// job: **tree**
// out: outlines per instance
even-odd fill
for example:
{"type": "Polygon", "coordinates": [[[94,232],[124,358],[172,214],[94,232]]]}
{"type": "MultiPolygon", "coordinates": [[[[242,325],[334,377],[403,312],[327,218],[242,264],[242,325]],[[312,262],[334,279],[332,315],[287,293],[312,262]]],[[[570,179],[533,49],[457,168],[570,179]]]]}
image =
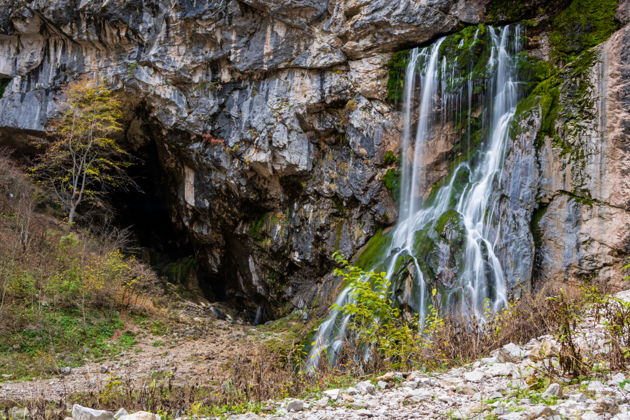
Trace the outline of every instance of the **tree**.
{"type": "Polygon", "coordinates": [[[56,197],[67,213],[69,224],[74,223],[79,205],[90,203],[95,206],[103,206],[102,197],[109,189],[130,186],[133,182],[125,171],[131,164],[129,156],[111,135],[122,130],[120,122],[122,115],[121,104],[104,84],[98,80],[82,79],[69,83],[63,90],[64,99],[60,105],[60,114],[48,127],[53,140],[32,171],[41,184],[53,191],[56,197]]]}

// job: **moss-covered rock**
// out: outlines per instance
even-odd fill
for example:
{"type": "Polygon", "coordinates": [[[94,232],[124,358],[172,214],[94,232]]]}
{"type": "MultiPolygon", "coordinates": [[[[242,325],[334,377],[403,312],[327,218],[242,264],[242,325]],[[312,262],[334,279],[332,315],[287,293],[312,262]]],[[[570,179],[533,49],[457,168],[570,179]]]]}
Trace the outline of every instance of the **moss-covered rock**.
{"type": "Polygon", "coordinates": [[[388,190],[392,197],[397,201],[399,200],[400,190],[400,177],[401,175],[399,170],[390,167],[384,175],[382,180],[385,186],[388,190]]]}
{"type": "Polygon", "coordinates": [[[550,39],[555,56],[567,60],[572,56],[586,49],[597,45],[608,39],[620,26],[615,17],[618,4],[617,0],[573,0],[570,5],[553,19],[550,39]]]}
{"type": "Polygon", "coordinates": [[[389,74],[387,88],[387,101],[397,104],[401,102],[403,98],[404,86],[405,71],[410,59],[410,49],[398,51],[393,53],[388,64],[389,74]]]}
{"type": "Polygon", "coordinates": [[[391,234],[384,233],[383,230],[379,230],[367,243],[361,251],[356,261],[356,265],[365,270],[374,270],[386,260],[392,240],[391,234]]]}

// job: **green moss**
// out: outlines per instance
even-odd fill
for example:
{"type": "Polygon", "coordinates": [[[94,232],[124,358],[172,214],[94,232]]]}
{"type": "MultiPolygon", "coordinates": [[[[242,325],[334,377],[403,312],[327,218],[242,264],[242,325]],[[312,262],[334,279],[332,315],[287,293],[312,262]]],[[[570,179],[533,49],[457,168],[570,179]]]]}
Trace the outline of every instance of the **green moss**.
{"type": "Polygon", "coordinates": [[[553,29],[550,38],[553,48],[554,54],[558,57],[565,59],[588,48],[598,45],[608,39],[612,33],[618,29],[619,25],[615,18],[616,11],[618,6],[617,0],[573,0],[570,5],[553,19],[552,25],[553,29]]]}
{"type": "MultiPolygon", "coordinates": [[[[458,68],[454,73],[463,75],[457,78],[447,77],[447,91],[452,92],[457,92],[470,78],[478,82],[490,76],[488,62],[491,50],[488,46],[487,26],[482,24],[475,26],[470,26],[446,38],[442,43],[440,47],[440,55],[454,58],[453,64],[458,68]]],[[[478,83],[477,86],[484,86],[478,83]]]]}
{"type": "Polygon", "coordinates": [[[567,6],[570,0],[490,0],[486,6],[486,15],[491,22],[519,22],[529,25],[535,25],[539,22],[532,19],[539,17],[553,16],[561,9],[567,6]]]}
{"type": "Polygon", "coordinates": [[[364,270],[373,270],[387,258],[386,253],[390,247],[392,238],[390,234],[384,234],[383,230],[379,230],[367,243],[362,250],[356,260],[356,265],[364,270]]]}
{"type": "Polygon", "coordinates": [[[442,236],[446,235],[445,228],[449,225],[458,225],[460,220],[460,214],[455,210],[451,209],[442,214],[437,221],[435,226],[435,230],[442,236]]]}
{"type": "Polygon", "coordinates": [[[398,163],[399,161],[399,156],[392,151],[389,150],[385,152],[383,160],[384,164],[389,165],[393,165],[398,163]]]}
{"type": "Polygon", "coordinates": [[[579,195],[572,192],[566,191],[561,191],[561,194],[568,196],[571,199],[576,202],[586,206],[592,206],[597,203],[597,200],[591,198],[590,193],[587,191],[583,191],[583,195],[579,195]]]}
{"type": "Polygon", "coordinates": [[[513,21],[522,19],[525,15],[528,9],[527,3],[522,0],[490,0],[486,7],[486,13],[491,20],[495,21],[497,20],[502,21],[506,20],[513,21]]]}
{"type": "Polygon", "coordinates": [[[385,174],[382,179],[384,184],[394,199],[397,201],[399,200],[400,188],[400,171],[396,169],[390,168],[385,174]]]}
{"type": "Polygon", "coordinates": [[[403,100],[405,70],[409,62],[411,50],[408,49],[399,51],[393,53],[388,64],[389,71],[389,75],[387,87],[387,100],[393,103],[399,103],[403,100]]]}
{"type": "Polygon", "coordinates": [[[2,98],[6,89],[6,88],[9,84],[11,80],[12,79],[0,79],[0,98],[2,98]]]}

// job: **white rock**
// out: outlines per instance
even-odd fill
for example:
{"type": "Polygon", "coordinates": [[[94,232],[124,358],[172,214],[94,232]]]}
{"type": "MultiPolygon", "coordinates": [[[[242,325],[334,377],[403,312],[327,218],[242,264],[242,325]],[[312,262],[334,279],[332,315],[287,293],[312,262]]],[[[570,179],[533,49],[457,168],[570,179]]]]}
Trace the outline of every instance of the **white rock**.
{"type": "Polygon", "coordinates": [[[509,376],[513,375],[516,371],[515,365],[512,363],[499,363],[488,367],[485,372],[490,376],[509,376]]]}
{"type": "Polygon", "coordinates": [[[604,391],[605,389],[604,385],[599,381],[592,381],[588,384],[587,389],[587,391],[592,392],[600,393],[604,391]]]}
{"type": "Polygon", "coordinates": [[[464,375],[464,379],[471,382],[477,382],[481,381],[484,377],[485,375],[483,371],[479,370],[475,370],[475,371],[465,373],[464,375]]]}
{"type": "Polygon", "coordinates": [[[580,417],[581,420],[601,420],[602,418],[602,416],[600,414],[596,413],[593,411],[587,411],[583,413],[582,413],[580,417]]]}
{"type": "Polygon", "coordinates": [[[624,391],[629,392],[630,392],[630,383],[626,383],[624,386],[624,391]]]}
{"type": "Polygon", "coordinates": [[[581,393],[575,393],[577,394],[573,394],[569,395],[569,398],[572,400],[579,402],[584,402],[588,400],[588,398],[585,394],[581,393]]]}
{"type": "Polygon", "coordinates": [[[357,391],[362,394],[372,394],[372,395],[376,393],[376,387],[369,381],[363,381],[358,383],[357,383],[355,387],[356,387],[357,391]]]}
{"type": "Polygon", "coordinates": [[[554,410],[548,406],[544,405],[539,405],[534,407],[527,411],[527,417],[530,419],[538,419],[538,418],[550,416],[555,414],[554,410]]]}
{"type": "Polygon", "coordinates": [[[305,406],[304,402],[300,400],[291,400],[287,405],[287,410],[291,412],[292,411],[300,411],[304,410],[305,406]]]}
{"type": "Polygon", "coordinates": [[[500,416],[508,413],[508,410],[504,407],[503,406],[499,406],[493,410],[493,413],[500,416]]]}
{"type": "Polygon", "coordinates": [[[626,379],[625,375],[622,373],[618,373],[614,375],[608,382],[609,385],[616,385],[620,383],[625,381],[626,379]]]}
{"type": "Polygon", "coordinates": [[[329,398],[325,396],[314,402],[314,405],[317,407],[324,407],[328,405],[329,399],[329,398]]]}
{"type": "Polygon", "coordinates": [[[324,395],[330,399],[330,400],[335,401],[337,400],[340,394],[340,390],[338,389],[331,389],[323,392],[324,395]]]}
{"type": "Polygon", "coordinates": [[[526,354],[525,350],[519,346],[513,343],[509,343],[504,346],[500,349],[495,350],[490,354],[494,357],[500,362],[518,362],[524,358],[525,358],[526,354]]]}
{"type": "Polygon", "coordinates": [[[74,404],[72,410],[72,418],[75,420],[113,420],[114,416],[113,412],[101,410],[97,410],[90,408],[84,407],[78,404],[74,404]]]}
{"type": "Polygon", "coordinates": [[[115,412],[114,419],[119,419],[120,417],[125,416],[129,414],[124,408],[120,408],[116,413],[115,412]]]}
{"type": "Polygon", "coordinates": [[[342,393],[348,395],[352,396],[357,394],[358,393],[357,389],[353,387],[350,387],[342,391],[342,393]]]}
{"type": "Polygon", "coordinates": [[[132,414],[128,414],[120,417],[119,418],[118,420],[160,420],[160,416],[152,413],[141,411],[132,414]]]}
{"type": "Polygon", "coordinates": [[[562,391],[562,387],[558,384],[557,383],[553,383],[549,385],[549,386],[546,390],[542,395],[542,397],[546,398],[554,396],[557,397],[562,397],[563,393],[562,391]]]}
{"type": "Polygon", "coordinates": [[[388,388],[388,383],[383,381],[379,381],[378,380],[377,385],[380,389],[384,389],[388,388]]]}
{"type": "Polygon", "coordinates": [[[493,400],[499,399],[503,397],[503,394],[499,392],[496,391],[488,395],[487,399],[495,399],[493,400]]]}
{"type": "Polygon", "coordinates": [[[611,420],[630,420],[630,413],[626,412],[622,413],[618,413],[617,415],[613,416],[611,420]]]}

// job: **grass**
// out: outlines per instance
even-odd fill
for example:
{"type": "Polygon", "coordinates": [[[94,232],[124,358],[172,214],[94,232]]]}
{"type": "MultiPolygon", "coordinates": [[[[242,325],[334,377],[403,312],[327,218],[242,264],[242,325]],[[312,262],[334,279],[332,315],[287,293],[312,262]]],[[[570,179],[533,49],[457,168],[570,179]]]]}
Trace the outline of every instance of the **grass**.
{"type": "Polygon", "coordinates": [[[118,342],[111,341],[113,335],[125,325],[117,312],[91,312],[83,314],[74,309],[58,309],[43,307],[29,307],[23,309],[22,313],[15,313],[16,307],[9,319],[24,325],[24,329],[15,329],[4,334],[0,342],[0,380],[19,380],[54,374],[62,367],[78,367],[88,359],[98,360],[115,356],[124,348],[136,344],[128,340],[126,335],[122,335],[118,342]]]}

